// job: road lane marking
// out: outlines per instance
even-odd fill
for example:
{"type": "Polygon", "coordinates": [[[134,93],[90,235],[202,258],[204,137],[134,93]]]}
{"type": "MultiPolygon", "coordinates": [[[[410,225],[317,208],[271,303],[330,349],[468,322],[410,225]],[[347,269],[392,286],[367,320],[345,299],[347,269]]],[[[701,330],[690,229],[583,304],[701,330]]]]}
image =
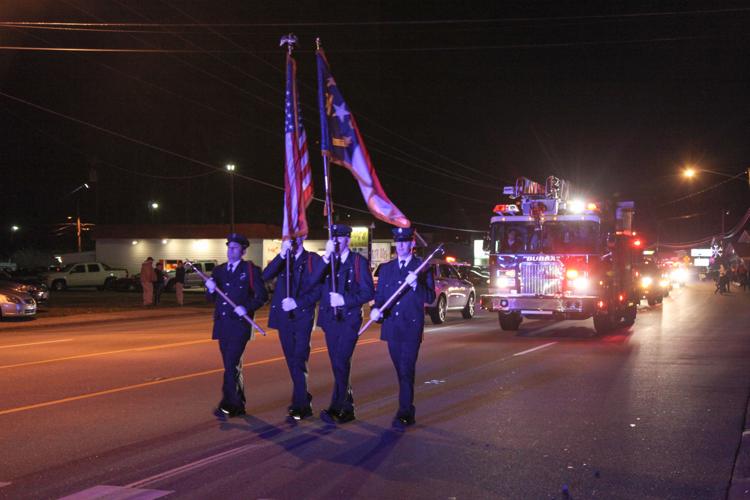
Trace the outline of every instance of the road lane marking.
{"type": "Polygon", "coordinates": [[[551,343],[544,344],[530,349],[513,354],[513,356],[519,356],[531,353],[532,352],[543,349],[549,347],[558,343],[559,342],[549,342],[551,343]]]}
{"type": "Polygon", "coordinates": [[[270,442],[265,444],[251,444],[245,445],[216,454],[163,472],[147,478],[125,485],[124,488],[141,488],[149,484],[154,483],[177,476],[183,473],[216,463],[224,459],[238,455],[255,448],[272,444],[270,442]]]}
{"type": "Polygon", "coordinates": [[[145,489],[133,489],[125,487],[106,485],[98,485],[61,498],[58,500],[89,500],[118,498],[119,499],[144,500],[154,500],[174,493],[174,491],[145,489]]]}
{"type": "MultiPolygon", "coordinates": [[[[126,386],[73,396],[65,398],[8,409],[0,411],[0,416],[30,410],[76,401],[93,398],[161,384],[185,380],[207,375],[223,372],[223,368],[220,368],[171,377],[163,379],[126,386]]],[[[285,360],[283,356],[257,361],[243,364],[243,368],[262,365],[285,360]]],[[[379,339],[368,339],[357,342],[359,345],[379,342],[379,339]]],[[[311,350],[311,354],[323,352],[327,352],[327,347],[320,347],[311,350]]]]}
{"type": "Polygon", "coordinates": [[[73,341],[74,339],[70,338],[68,339],[52,340],[29,343],[9,345],[0,346],[0,350],[1,349],[20,347],[29,346],[54,343],[73,341]]]}
{"type": "Polygon", "coordinates": [[[176,347],[195,344],[212,342],[212,339],[200,339],[202,340],[180,342],[167,344],[162,344],[154,346],[149,346],[116,350],[103,352],[75,355],[57,358],[19,363],[15,364],[0,366],[0,369],[6,369],[45,364],[54,362],[93,357],[128,352],[153,350],[172,347],[176,347]]]}

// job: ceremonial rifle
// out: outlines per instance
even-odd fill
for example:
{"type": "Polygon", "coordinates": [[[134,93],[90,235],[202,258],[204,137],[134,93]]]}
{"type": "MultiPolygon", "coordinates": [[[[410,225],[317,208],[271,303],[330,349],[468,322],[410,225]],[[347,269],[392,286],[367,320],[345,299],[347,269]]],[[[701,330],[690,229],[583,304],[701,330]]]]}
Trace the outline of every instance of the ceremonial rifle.
{"type": "MultiPolygon", "coordinates": [[[[409,286],[405,280],[400,286],[379,309],[382,314],[392,305],[406,287],[409,286]]],[[[425,267],[429,265],[429,261],[438,254],[443,252],[443,245],[441,242],[436,248],[418,267],[417,269],[413,271],[415,274],[419,274],[425,267]]],[[[373,321],[371,318],[359,331],[357,335],[360,335],[370,326],[373,321]]]]}
{"type": "MultiPolygon", "coordinates": [[[[205,282],[212,278],[208,277],[189,260],[187,258],[184,262],[185,265],[192,268],[205,282]]],[[[252,327],[260,332],[264,336],[266,336],[266,332],[246,313],[243,317],[252,327]]],[[[236,308],[237,306],[217,285],[215,290],[232,308],[236,308]]],[[[251,268],[248,272],[252,272],[251,268]]],[[[252,341],[252,334],[251,339],[252,341]]]]}

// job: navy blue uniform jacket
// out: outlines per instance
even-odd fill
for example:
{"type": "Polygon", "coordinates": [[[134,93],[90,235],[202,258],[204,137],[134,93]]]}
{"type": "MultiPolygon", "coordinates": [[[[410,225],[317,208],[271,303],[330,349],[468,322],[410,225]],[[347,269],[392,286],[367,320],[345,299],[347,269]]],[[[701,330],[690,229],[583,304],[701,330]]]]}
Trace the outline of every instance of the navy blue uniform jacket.
{"type": "MultiPolygon", "coordinates": [[[[216,266],[212,272],[212,276],[218,286],[235,304],[244,306],[248,310],[248,314],[252,319],[255,311],[264,305],[268,298],[260,268],[246,261],[241,261],[233,273],[228,272],[227,263],[216,266]],[[252,273],[252,289],[250,285],[250,273],[252,273]]],[[[236,314],[233,307],[222,298],[218,293],[208,294],[209,299],[215,302],[213,339],[240,337],[244,335],[249,335],[251,328],[250,324],[243,318],[236,314]]]]}
{"type": "MultiPolygon", "coordinates": [[[[424,319],[424,305],[433,302],[435,298],[435,292],[434,279],[428,267],[418,275],[416,291],[408,286],[383,314],[381,333],[381,340],[404,342],[421,342],[423,337],[424,319]]],[[[381,265],[378,275],[378,285],[375,297],[374,307],[380,308],[401,285],[405,279],[409,271],[415,271],[423,260],[413,255],[403,274],[399,268],[399,260],[395,259],[381,265]]]]}
{"type": "Polygon", "coordinates": [[[286,260],[277,255],[263,271],[263,280],[267,282],[277,276],[277,280],[269,315],[269,327],[276,329],[282,328],[291,321],[298,322],[312,321],[314,314],[315,305],[320,298],[322,286],[319,279],[315,279],[315,271],[322,260],[320,256],[314,253],[303,250],[299,257],[290,264],[293,268],[291,273],[290,292],[289,296],[295,300],[298,307],[293,310],[292,319],[288,312],[283,311],[281,304],[282,300],[287,297],[286,280],[286,260]]]}
{"type": "MultiPolygon", "coordinates": [[[[337,270],[336,280],[337,286],[335,290],[343,296],[346,305],[340,307],[341,320],[352,325],[356,324],[355,329],[361,322],[361,314],[362,306],[372,300],[374,293],[374,287],[368,260],[352,251],[350,251],[346,261],[340,264],[337,270]],[[358,271],[355,271],[355,263],[358,267],[358,271]]],[[[318,321],[319,326],[326,328],[337,323],[330,302],[331,283],[330,274],[331,266],[321,258],[316,271],[316,275],[319,280],[325,277],[321,291],[318,321]]]]}

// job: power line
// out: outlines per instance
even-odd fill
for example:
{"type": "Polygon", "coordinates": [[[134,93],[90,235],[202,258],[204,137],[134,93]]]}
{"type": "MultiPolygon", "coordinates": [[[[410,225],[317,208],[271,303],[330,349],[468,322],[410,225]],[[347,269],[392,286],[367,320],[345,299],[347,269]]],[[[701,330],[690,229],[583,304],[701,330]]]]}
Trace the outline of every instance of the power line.
{"type": "MultiPolygon", "coordinates": [[[[222,168],[197,159],[186,156],[181,154],[117,132],[108,129],[92,123],[55,111],[51,109],[29,101],[0,91],[0,95],[13,101],[21,103],[36,109],[53,115],[97,130],[129,142],[137,144],[183,160],[203,166],[216,171],[225,172],[222,168]]],[[[234,176],[240,178],[280,191],[284,192],[284,187],[243,174],[235,173],[234,176]]],[[[453,227],[438,225],[415,221],[416,224],[427,227],[464,232],[480,233],[485,231],[475,229],[457,228],[453,227]]],[[[360,213],[371,215],[369,211],[360,209],[339,203],[334,203],[336,207],[343,208],[360,213]]],[[[321,203],[326,201],[316,197],[314,200],[321,203]]]]}
{"type": "Polygon", "coordinates": [[[356,27],[365,26],[396,26],[460,24],[489,24],[513,22],[540,22],[603,19],[624,19],[649,17],[685,16],[715,14],[728,14],[744,12],[750,12],[750,8],[745,7],[737,8],[676,11],[636,12],[632,13],[570,16],[524,17],[515,17],[480,19],[443,19],[421,20],[358,21],[295,22],[273,23],[135,23],[125,22],[121,23],[105,22],[98,23],[82,22],[6,21],[0,22],[0,25],[57,26],[80,27],[209,27],[217,28],[232,27],[325,27],[348,26],[356,27]]]}
{"type": "Polygon", "coordinates": [[[660,205],[656,208],[661,208],[665,206],[671,205],[679,202],[699,195],[717,188],[731,181],[739,178],[745,175],[750,175],[747,171],[743,171],[735,175],[706,188],[675,199],[660,205]]]}

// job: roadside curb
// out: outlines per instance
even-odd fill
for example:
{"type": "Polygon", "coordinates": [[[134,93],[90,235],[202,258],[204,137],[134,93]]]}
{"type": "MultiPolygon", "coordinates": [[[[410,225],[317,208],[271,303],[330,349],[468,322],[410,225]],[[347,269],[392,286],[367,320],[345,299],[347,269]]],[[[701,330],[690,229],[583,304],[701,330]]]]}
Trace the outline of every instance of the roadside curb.
{"type": "Polygon", "coordinates": [[[201,315],[212,316],[213,308],[185,308],[184,309],[162,310],[144,310],[86,314],[79,314],[54,318],[36,318],[33,323],[6,323],[0,326],[0,332],[19,332],[49,328],[84,326],[94,324],[122,321],[145,320],[156,318],[164,318],[201,315]]]}
{"type": "Polygon", "coordinates": [[[749,397],[744,424],[744,429],[734,465],[732,477],[727,497],[728,500],[746,500],[750,499],[750,399],[749,397]]]}

